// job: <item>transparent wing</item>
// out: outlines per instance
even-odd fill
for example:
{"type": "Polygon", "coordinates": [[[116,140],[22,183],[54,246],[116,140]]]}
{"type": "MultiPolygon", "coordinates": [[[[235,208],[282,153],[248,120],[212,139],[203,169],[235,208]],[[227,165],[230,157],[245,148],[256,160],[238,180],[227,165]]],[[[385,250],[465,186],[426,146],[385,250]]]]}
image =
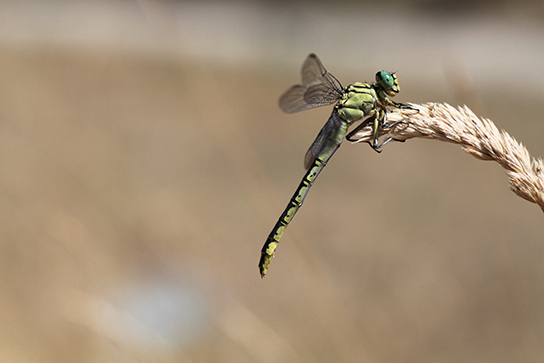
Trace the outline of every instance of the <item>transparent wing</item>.
{"type": "MultiPolygon", "coordinates": [[[[320,81],[323,76],[330,73],[326,70],[322,63],[315,53],[311,53],[307,58],[304,63],[301,72],[303,85],[310,85],[320,81]]],[[[340,83],[335,79],[337,78],[332,77],[340,86],[340,90],[342,90],[340,83]]]]}
{"type": "Polygon", "coordinates": [[[304,166],[306,170],[309,168],[316,158],[320,157],[329,137],[335,130],[337,126],[340,121],[338,111],[334,109],[328,121],[320,131],[318,135],[308,150],[305,156],[304,162],[304,166]]]}
{"type": "Polygon", "coordinates": [[[301,111],[312,108],[313,106],[305,102],[304,98],[304,94],[307,88],[306,86],[300,85],[295,85],[289,89],[281,96],[279,101],[279,105],[283,112],[288,113],[293,113],[301,111]]]}
{"type": "Polygon", "coordinates": [[[317,56],[312,53],[307,58],[303,65],[301,73],[302,75],[302,83],[291,87],[280,97],[279,105],[282,110],[287,113],[293,113],[321,106],[333,104],[343,97],[343,88],[340,82],[330,73],[326,70],[317,56]]]}
{"type": "Polygon", "coordinates": [[[337,88],[332,83],[326,82],[328,83],[320,83],[309,87],[305,90],[303,98],[306,103],[312,105],[312,107],[317,107],[331,104],[336,102],[342,98],[343,91],[339,92],[337,88]]]}

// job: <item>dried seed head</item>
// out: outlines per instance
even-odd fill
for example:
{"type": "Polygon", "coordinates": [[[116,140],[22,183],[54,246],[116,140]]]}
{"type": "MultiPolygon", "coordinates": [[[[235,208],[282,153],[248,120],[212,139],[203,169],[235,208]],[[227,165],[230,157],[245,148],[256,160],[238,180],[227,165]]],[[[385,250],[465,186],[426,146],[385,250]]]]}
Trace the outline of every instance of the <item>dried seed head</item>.
{"type": "MultiPolygon", "coordinates": [[[[519,196],[531,202],[536,203],[544,210],[544,166],[542,160],[532,158],[526,148],[503,130],[499,130],[491,120],[477,117],[467,106],[455,108],[450,105],[441,103],[410,104],[420,112],[408,109],[394,109],[386,115],[388,123],[404,121],[390,128],[380,130],[380,135],[391,136],[399,140],[406,140],[412,138],[436,139],[442,141],[459,144],[468,153],[481,160],[493,160],[499,163],[507,172],[511,190],[519,196]]],[[[370,124],[351,137],[354,143],[371,141],[373,136],[370,124]]]]}

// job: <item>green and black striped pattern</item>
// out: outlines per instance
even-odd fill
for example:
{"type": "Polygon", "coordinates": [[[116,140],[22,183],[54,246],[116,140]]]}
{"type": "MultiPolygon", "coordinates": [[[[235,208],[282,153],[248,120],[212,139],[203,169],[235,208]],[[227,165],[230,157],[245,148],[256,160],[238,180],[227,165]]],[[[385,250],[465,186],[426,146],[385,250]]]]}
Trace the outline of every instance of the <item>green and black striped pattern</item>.
{"type": "Polygon", "coordinates": [[[349,127],[357,121],[364,120],[352,133],[373,122],[373,142],[368,142],[376,152],[393,138],[389,138],[378,145],[379,129],[394,126],[386,124],[386,107],[411,108],[407,105],[391,101],[387,96],[394,97],[400,90],[396,74],[383,71],[379,71],[376,75],[376,82],[372,84],[358,82],[343,88],[339,81],[325,69],[318,57],[314,54],[310,54],[303,65],[302,70],[302,83],[291,87],[280,97],[279,106],[285,113],[292,113],[326,105],[335,104],[333,111],[328,121],[322,129],[306,154],[304,164],[307,171],[292,198],[269,235],[261,251],[259,266],[261,277],[266,275],[272,258],[274,257],[277,246],[286,228],[302,205],[311,187],[319,174],[345,138],[349,127]]]}

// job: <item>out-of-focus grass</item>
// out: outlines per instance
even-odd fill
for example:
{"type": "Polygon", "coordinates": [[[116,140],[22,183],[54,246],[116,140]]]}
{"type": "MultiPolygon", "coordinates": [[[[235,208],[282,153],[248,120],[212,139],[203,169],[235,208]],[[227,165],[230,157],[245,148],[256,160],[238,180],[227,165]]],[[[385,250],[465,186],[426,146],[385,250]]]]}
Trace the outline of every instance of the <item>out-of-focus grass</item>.
{"type": "MultiPolygon", "coordinates": [[[[420,362],[425,361],[536,361],[543,355],[544,317],[542,310],[544,271],[542,263],[544,234],[540,209],[508,192],[506,178],[499,166],[474,160],[454,146],[418,140],[391,144],[379,155],[360,145],[343,145],[317,181],[300,213],[288,228],[265,280],[260,279],[257,267],[260,248],[302,176],[303,154],[329,115],[330,109],[314,110],[295,115],[282,115],[277,108],[277,96],[298,79],[274,69],[235,69],[169,60],[149,60],[100,52],[22,51],[5,47],[0,54],[0,164],[2,168],[0,220],[0,328],[2,356],[8,361],[34,362],[183,361],[201,362],[318,361],[420,362]],[[146,321],[147,313],[161,313],[181,327],[178,331],[161,330],[166,322],[146,321]],[[156,300],[147,297],[146,288],[128,288],[142,284],[160,285],[169,280],[156,300]],[[193,306],[182,311],[170,305],[193,306]],[[144,313],[133,306],[141,300],[144,313]],[[193,320],[175,316],[189,314],[193,320]]],[[[488,93],[480,96],[487,115],[522,141],[530,139],[529,148],[536,156],[542,130],[534,107],[511,107],[525,100],[488,93]]],[[[441,101],[442,95],[404,84],[398,101],[441,101]]]]}

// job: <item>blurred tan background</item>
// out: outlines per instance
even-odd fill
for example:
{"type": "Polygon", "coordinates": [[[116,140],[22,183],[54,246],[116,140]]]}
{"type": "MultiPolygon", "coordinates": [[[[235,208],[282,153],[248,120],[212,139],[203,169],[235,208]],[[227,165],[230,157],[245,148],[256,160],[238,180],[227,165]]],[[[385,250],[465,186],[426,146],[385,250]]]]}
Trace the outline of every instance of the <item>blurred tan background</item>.
{"type": "Polygon", "coordinates": [[[397,70],[402,90],[396,101],[464,103],[520,140],[534,156],[544,156],[544,121],[541,110],[544,99],[544,7],[540,1],[465,2],[451,1],[297,3],[281,2],[116,1],[6,1],[0,3],[0,361],[8,362],[544,362],[544,234],[542,210],[510,193],[504,172],[498,165],[475,160],[455,145],[419,140],[389,144],[379,156],[366,145],[343,145],[320,176],[303,207],[285,233],[267,277],[261,281],[257,267],[261,247],[303,175],[303,155],[330,114],[331,107],[286,116],[276,107],[279,94],[298,81],[301,64],[311,51],[318,54],[327,68],[345,85],[357,81],[371,81],[377,69],[397,70]]]}

